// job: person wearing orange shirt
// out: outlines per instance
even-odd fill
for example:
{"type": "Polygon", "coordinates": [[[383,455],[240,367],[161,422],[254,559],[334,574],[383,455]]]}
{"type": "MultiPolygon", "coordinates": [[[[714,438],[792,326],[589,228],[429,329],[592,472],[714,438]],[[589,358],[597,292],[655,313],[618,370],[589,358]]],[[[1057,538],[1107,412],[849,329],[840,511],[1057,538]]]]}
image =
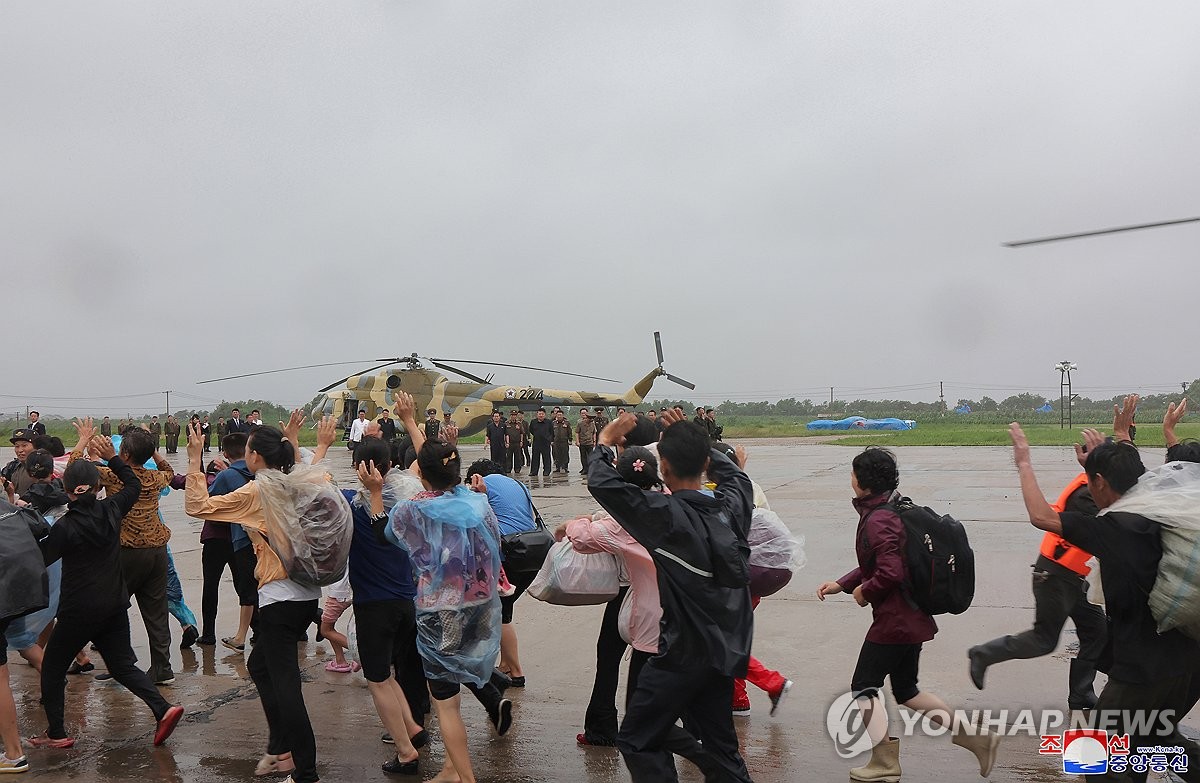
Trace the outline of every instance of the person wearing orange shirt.
{"type": "MultiPolygon", "coordinates": [[[[1050,654],[1057,648],[1062,630],[1068,617],[1074,622],[1079,640],[1078,656],[1070,661],[1068,707],[1072,710],[1092,709],[1096,702],[1094,683],[1098,662],[1107,640],[1107,619],[1102,608],[1087,599],[1090,553],[1072,545],[1055,533],[1045,532],[1033,570],[1033,592],[1035,603],[1034,627],[1019,634],[1004,636],[971,648],[968,653],[970,677],[977,688],[983,689],[985,672],[989,666],[1008,660],[1034,658],[1050,654]]],[[[1064,490],[1053,508],[1058,513],[1069,511],[1095,515],[1098,510],[1088,488],[1086,473],[1081,473],[1064,490]]]]}

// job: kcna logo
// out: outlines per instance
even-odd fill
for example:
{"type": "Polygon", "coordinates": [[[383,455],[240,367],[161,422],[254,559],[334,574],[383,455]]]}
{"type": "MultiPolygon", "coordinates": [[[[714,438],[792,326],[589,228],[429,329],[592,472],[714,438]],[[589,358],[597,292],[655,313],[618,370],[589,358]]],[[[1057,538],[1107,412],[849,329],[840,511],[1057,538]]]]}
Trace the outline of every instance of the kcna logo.
{"type": "Polygon", "coordinates": [[[1064,773],[1084,775],[1131,772],[1142,773],[1147,771],[1184,773],[1188,771],[1189,761],[1185,748],[1178,746],[1137,747],[1132,754],[1128,734],[1110,736],[1106,730],[1077,729],[1065,731],[1062,735],[1041,735],[1040,755],[1062,755],[1064,773]]]}
{"type": "MultiPolygon", "coordinates": [[[[1104,774],[1109,771],[1110,759],[1114,757],[1124,758],[1129,756],[1129,735],[1114,735],[1110,738],[1106,730],[1083,729],[1071,729],[1060,735],[1042,735],[1039,751],[1041,755],[1062,755],[1064,773],[1081,775],[1104,774]]],[[[1125,767],[1124,763],[1116,766],[1125,767]]]]}

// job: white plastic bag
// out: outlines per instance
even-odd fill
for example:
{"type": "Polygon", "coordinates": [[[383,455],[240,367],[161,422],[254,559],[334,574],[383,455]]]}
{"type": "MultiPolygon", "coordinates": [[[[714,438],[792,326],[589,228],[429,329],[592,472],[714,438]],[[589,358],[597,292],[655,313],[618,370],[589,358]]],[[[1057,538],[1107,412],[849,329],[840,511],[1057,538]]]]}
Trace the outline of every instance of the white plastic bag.
{"type": "Polygon", "coordinates": [[[329,481],[324,469],[318,466],[297,465],[287,475],[277,470],[260,470],[255,477],[266,522],[268,544],[278,556],[289,578],[298,583],[313,586],[326,586],[338,582],[345,574],[353,533],[353,519],[350,507],[343,494],[329,481]]]}
{"type": "Polygon", "coordinates": [[[748,560],[750,565],[766,568],[784,568],[794,571],[802,569],[806,562],[802,536],[794,536],[779,516],[768,509],[754,508],[747,540],[750,551],[748,560]]]}
{"type": "Polygon", "coordinates": [[[607,553],[583,554],[575,551],[570,540],[565,539],[552,546],[542,567],[526,591],[535,598],[551,604],[570,606],[602,604],[614,599],[619,591],[620,567],[615,556],[607,553]]]}
{"type": "Polygon", "coordinates": [[[1160,524],[1161,530],[1162,554],[1154,587],[1149,597],[1149,605],[1160,633],[1176,628],[1200,641],[1200,463],[1172,462],[1143,474],[1136,485],[1119,500],[1102,513],[1117,512],[1137,513],[1160,524]]]}

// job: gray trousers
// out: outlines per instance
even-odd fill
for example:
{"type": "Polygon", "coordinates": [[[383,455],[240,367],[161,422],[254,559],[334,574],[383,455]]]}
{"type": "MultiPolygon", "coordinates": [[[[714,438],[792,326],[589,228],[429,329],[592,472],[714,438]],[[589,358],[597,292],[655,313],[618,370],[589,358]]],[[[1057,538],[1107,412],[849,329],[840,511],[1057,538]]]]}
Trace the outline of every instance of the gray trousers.
{"type": "Polygon", "coordinates": [[[131,597],[136,599],[148,637],[151,659],[149,674],[156,683],[173,677],[170,655],[171,635],[168,619],[167,588],[167,550],[165,546],[140,549],[121,547],[120,558],[123,576],[131,597]]]}

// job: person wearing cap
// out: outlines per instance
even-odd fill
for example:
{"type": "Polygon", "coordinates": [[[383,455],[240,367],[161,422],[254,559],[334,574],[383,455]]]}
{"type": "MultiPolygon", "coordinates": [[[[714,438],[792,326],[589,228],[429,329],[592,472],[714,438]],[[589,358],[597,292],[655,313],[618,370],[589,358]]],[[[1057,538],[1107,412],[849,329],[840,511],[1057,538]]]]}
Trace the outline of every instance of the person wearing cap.
{"type": "Polygon", "coordinates": [[[705,422],[708,429],[711,441],[720,441],[723,435],[723,427],[717,424],[715,417],[715,409],[710,407],[705,409],[705,422]]]}
{"type": "Polygon", "coordinates": [[[109,416],[103,417],[100,429],[102,436],[107,437],[111,437],[112,433],[112,426],[109,416]]]}
{"type": "Polygon", "coordinates": [[[451,412],[444,412],[439,432],[439,440],[453,445],[457,445],[459,430],[457,424],[453,421],[451,412]]]}
{"type": "Polygon", "coordinates": [[[610,420],[607,416],[605,408],[601,406],[597,406],[593,409],[594,413],[593,419],[597,434],[603,430],[610,420]]]}
{"type": "Polygon", "coordinates": [[[171,454],[178,453],[178,447],[179,439],[182,429],[178,421],[174,415],[169,415],[163,430],[166,440],[166,453],[171,454]]]}
{"type": "Polygon", "coordinates": [[[522,443],[522,452],[524,463],[527,466],[531,464],[530,440],[529,427],[529,423],[526,419],[526,413],[522,409],[519,413],[520,422],[524,430],[524,437],[522,443]]]}
{"type": "Polygon", "coordinates": [[[40,420],[40,415],[38,411],[34,410],[29,412],[29,422],[26,429],[32,430],[38,435],[46,435],[46,427],[40,420]]]}
{"type": "Polygon", "coordinates": [[[162,425],[159,421],[156,415],[152,417],[151,423],[149,426],[149,431],[154,439],[155,449],[160,445],[163,431],[162,425]]]}
{"type": "Polygon", "coordinates": [[[25,466],[25,460],[34,450],[33,440],[39,435],[35,430],[28,428],[22,428],[14,431],[10,441],[13,446],[15,458],[4,467],[0,474],[4,481],[6,489],[10,489],[17,496],[23,495],[35,481],[28,473],[25,466]]]}
{"type": "Polygon", "coordinates": [[[519,411],[515,409],[510,411],[509,419],[505,427],[507,448],[506,452],[505,473],[513,472],[520,474],[524,467],[523,445],[526,435],[526,427],[519,417],[519,411]]]}
{"type": "Polygon", "coordinates": [[[553,414],[553,440],[552,445],[554,465],[554,472],[566,474],[569,470],[569,448],[572,437],[572,428],[570,423],[565,417],[561,408],[555,407],[553,414]]]}
{"type": "Polygon", "coordinates": [[[433,442],[439,441],[440,437],[441,422],[438,421],[436,417],[437,411],[434,407],[426,410],[427,418],[424,424],[424,429],[426,440],[433,442]]]}
{"type": "Polygon", "coordinates": [[[597,431],[587,408],[581,408],[579,421],[576,428],[576,444],[579,449],[581,459],[583,466],[580,471],[580,475],[587,475],[588,460],[596,442],[597,431]]]}

